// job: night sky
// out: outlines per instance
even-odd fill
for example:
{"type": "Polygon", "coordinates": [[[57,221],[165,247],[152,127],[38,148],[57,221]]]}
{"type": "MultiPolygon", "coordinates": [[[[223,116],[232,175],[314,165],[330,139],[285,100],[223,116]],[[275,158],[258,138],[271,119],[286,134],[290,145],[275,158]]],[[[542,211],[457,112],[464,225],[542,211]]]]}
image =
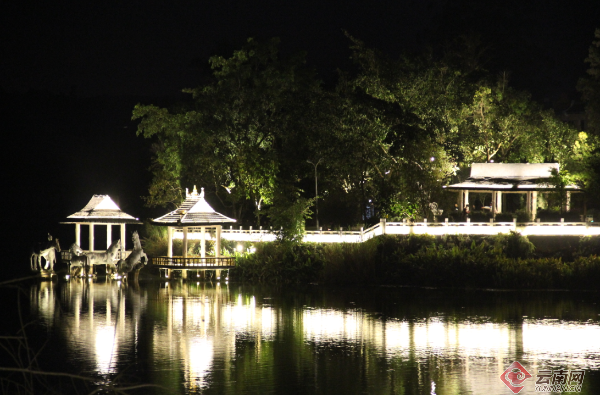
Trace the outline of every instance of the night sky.
{"type": "Polygon", "coordinates": [[[140,1],[91,1],[34,2],[9,0],[0,3],[0,124],[3,138],[2,170],[7,232],[21,235],[15,242],[15,257],[25,256],[24,243],[38,241],[47,231],[72,233],[71,227],[57,225],[59,221],[82,207],[94,193],[110,193],[126,212],[143,218],[157,213],[144,208],[141,198],[150,180],[147,169],[150,164],[149,143],[135,136],[136,125],[130,120],[132,107],[138,102],[166,105],[171,100],[182,97],[181,89],[196,86],[210,73],[207,61],[214,54],[229,56],[251,36],[261,40],[280,36],[282,53],[306,51],[308,63],[330,87],[335,83],[336,69],[354,70],[343,29],[393,58],[404,52],[418,52],[427,47],[439,52],[444,43],[461,34],[477,34],[486,48],[486,67],[493,72],[509,71],[513,86],[530,91],[541,104],[563,110],[579,98],[574,87],[587,68],[584,61],[596,27],[600,27],[600,0],[553,1],[546,0],[454,1],[428,0],[368,1],[176,1],[168,2],[140,1]]]}

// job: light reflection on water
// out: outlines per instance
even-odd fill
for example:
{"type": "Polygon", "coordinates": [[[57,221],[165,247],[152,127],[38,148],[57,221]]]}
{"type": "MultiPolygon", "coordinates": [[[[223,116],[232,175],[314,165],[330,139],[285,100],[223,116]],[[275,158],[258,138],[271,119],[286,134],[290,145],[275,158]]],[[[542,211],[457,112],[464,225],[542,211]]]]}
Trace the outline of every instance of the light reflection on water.
{"type": "Polygon", "coordinates": [[[405,393],[440,394],[473,393],[511,393],[498,378],[513,360],[522,362],[534,377],[522,393],[534,393],[535,371],[545,368],[586,369],[585,394],[599,389],[597,374],[600,369],[600,330],[595,294],[585,295],[586,301],[574,300],[575,296],[553,294],[553,303],[545,293],[516,295],[479,291],[471,303],[458,291],[391,289],[363,290],[331,290],[320,288],[297,291],[223,284],[186,283],[128,285],[117,282],[95,282],[75,279],[63,284],[42,283],[31,287],[30,294],[33,314],[58,337],[57,343],[66,344],[65,360],[73,362],[85,373],[106,379],[118,375],[124,370],[137,374],[141,381],[154,383],[169,389],[168,394],[213,392],[224,393],[405,393]]]}

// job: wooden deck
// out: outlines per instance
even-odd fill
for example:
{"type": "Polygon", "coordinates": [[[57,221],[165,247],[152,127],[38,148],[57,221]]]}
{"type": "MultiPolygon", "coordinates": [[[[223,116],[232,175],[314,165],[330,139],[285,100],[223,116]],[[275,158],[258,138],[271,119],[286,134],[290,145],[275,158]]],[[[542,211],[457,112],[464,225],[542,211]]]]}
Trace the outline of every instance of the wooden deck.
{"type": "Polygon", "coordinates": [[[149,264],[159,268],[181,270],[181,269],[194,270],[205,270],[228,269],[235,266],[235,257],[188,257],[184,258],[179,256],[175,257],[170,257],[161,256],[157,257],[149,257],[149,264]]]}

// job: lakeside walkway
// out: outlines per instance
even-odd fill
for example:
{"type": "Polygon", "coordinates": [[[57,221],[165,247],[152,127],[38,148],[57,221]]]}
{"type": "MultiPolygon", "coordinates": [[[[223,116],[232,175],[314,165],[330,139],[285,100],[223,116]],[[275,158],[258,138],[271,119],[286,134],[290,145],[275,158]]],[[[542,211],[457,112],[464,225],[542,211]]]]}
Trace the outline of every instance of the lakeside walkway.
{"type": "MultiPolygon", "coordinates": [[[[438,222],[434,223],[426,222],[387,222],[383,218],[379,223],[366,229],[357,230],[321,231],[306,231],[303,241],[308,242],[331,243],[356,243],[363,242],[377,236],[385,234],[407,235],[414,234],[427,234],[435,236],[448,235],[488,235],[507,234],[514,230],[525,236],[600,236],[600,224],[585,222],[527,222],[523,223],[511,222],[438,222]]],[[[277,233],[269,229],[245,229],[241,227],[235,230],[232,226],[228,229],[222,229],[221,238],[234,241],[262,242],[274,241],[277,233]]],[[[181,238],[183,234],[175,232],[174,238],[181,238]]],[[[189,233],[188,238],[196,238],[193,236],[189,233]]],[[[207,239],[213,237],[206,233],[207,239]]]]}

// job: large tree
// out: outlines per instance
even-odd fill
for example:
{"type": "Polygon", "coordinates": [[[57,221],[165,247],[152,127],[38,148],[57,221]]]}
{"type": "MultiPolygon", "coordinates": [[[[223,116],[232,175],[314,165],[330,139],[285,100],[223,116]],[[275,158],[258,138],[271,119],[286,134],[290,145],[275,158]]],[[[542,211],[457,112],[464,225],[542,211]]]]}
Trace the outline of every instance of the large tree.
{"type": "Polygon", "coordinates": [[[191,101],[173,111],[150,105],[139,105],[134,108],[133,119],[140,119],[138,134],[148,138],[156,137],[154,176],[148,200],[149,204],[161,204],[178,198],[182,183],[204,185],[229,207],[236,218],[243,219],[247,211],[254,211],[259,221],[265,205],[272,204],[277,182],[293,184],[299,177],[295,160],[306,156],[306,130],[314,129],[318,121],[315,115],[321,88],[311,72],[305,67],[302,53],[283,60],[279,55],[277,38],[261,44],[250,38],[245,47],[235,52],[231,58],[213,57],[209,61],[213,70],[213,81],[197,88],[184,90],[192,95],[191,101]]]}

